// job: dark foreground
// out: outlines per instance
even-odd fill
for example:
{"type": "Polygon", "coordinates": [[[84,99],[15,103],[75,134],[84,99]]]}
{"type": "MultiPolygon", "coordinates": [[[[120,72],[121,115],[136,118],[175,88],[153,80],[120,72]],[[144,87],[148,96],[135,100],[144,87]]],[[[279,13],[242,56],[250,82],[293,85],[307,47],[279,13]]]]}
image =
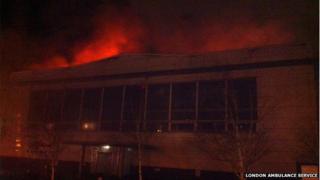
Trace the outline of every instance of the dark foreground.
{"type": "MultiPolygon", "coordinates": [[[[48,162],[46,161],[33,160],[20,158],[6,158],[2,157],[0,160],[0,180],[50,180],[50,166],[48,166],[48,162]]],[[[210,180],[214,179],[229,180],[235,180],[238,178],[232,173],[221,172],[201,171],[201,173],[196,173],[195,170],[187,170],[167,168],[143,167],[143,180],[199,180],[210,180]]],[[[138,167],[130,167],[126,174],[121,177],[113,176],[107,173],[91,173],[89,164],[83,165],[81,176],[79,173],[79,164],[76,162],[59,162],[58,167],[57,165],[55,176],[55,180],[138,180],[138,167]]]]}

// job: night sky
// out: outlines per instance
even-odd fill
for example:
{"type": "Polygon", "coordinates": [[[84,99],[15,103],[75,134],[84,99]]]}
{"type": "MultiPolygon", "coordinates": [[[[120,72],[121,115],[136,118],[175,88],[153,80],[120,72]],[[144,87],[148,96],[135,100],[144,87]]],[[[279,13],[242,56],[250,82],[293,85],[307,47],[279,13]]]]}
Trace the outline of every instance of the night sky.
{"type": "Polygon", "coordinates": [[[0,70],[2,74],[22,69],[62,67],[80,64],[125,53],[181,53],[185,54],[204,53],[212,51],[260,46],[274,44],[303,43],[318,45],[318,0],[222,0],[179,0],[173,2],[169,0],[111,0],[107,1],[99,0],[53,0],[49,1],[39,0],[1,0],[1,59],[0,70]]]}

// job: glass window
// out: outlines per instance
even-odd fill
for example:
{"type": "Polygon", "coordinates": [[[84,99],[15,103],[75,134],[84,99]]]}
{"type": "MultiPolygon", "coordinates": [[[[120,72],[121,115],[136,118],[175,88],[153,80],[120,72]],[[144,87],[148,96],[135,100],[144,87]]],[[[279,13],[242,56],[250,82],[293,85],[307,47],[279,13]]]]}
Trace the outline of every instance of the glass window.
{"type": "Polygon", "coordinates": [[[199,121],[198,124],[198,129],[199,131],[208,132],[220,132],[225,131],[226,127],[224,126],[226,125],[224,121],[220,121],[214,122],[216,121],[199,121]]]}
{"type": "Polygon", "coordinates": [[[50,122],[54,122],[61,121],[61,110],[63,101],[64,91],[62,90],[51,90],[53,91],[48,91],[47,116],[47,120],[50,122]]]}
{"type": "Polygon", "coordinates": [[[226,125],[225,121],[226,119],[225,114],[228,113],[229,120],[233,120],[240,121],[237,123],[240,130],[246,131],[250,129],[255,129],[255,124],[250,123],[251,120],[257,119],[257,97],[256,82],[255,78],[241,78],[243,79],[238,79],[215,81],[207,81],[199,82],[199,94],[198,117],[198,125],[197,127],[199,131],[204,131],[217,132],[225,130],[226,128],[233,129],[231,124],[226,125]],[[226,108],[226,102],[229,105],[226,108]],[[224,93],[227,89],[227,94],[224,93]],[[227,84],[227,87],[224,85],[227,84]],[[224,101],[228,100],[228,102],[224,101]]]}
{"type": "Polygon", "coordinates": [[[198,117],[198,130],[201,131],[214,132],[223,131],[225,128],[224,119],[225,121],[225,81],[221,80],[222,81],[207,81],[199,82],[199,94],[198,117]]]}
{"type": "Polygon", "coordinates": [[[126,89],[125,99],[124,106],[123,122],[122,127],[123,130],[135,130],[136,126],[137,126],[137,122],[142,121],[143,116],[144,102],[144,94],[145,88],[141,86],[127,86],[126,89]]]}
{"type": "Polygon", "coordinates": [[[29,122],[36,122],[41,123],[45,121],[46,107],[47,95],[47,91],[33,91],[35,92],[31,92],[30,97],[29,118],[28,116],[29,122]]]}
{"type": "Polygon", "coordinates": [[[195,119],[195,83],[178,83],[180,84],[175,84],[173,85],[172,98],[172,120],[191,120],[195,119]]]}
{"type": "Polygon", "coordinates": [[[165,84],[167,85],[153,85],[149,86],[148,93],[147,113],[147,117],[148,121],[165,120],[169,119],[168,118],[169,97],[169,84],[165,84]]]}
{"type": "MultiPolygon", "coordinates": [[[[256,122],[252,121],[257,119],[257,100],[256,79],[254,78],[245,78],[241,79],[237,79],[231,80],[227,83],[229,84],[228,111],[230,117],[237,121],[238,128],[243,131],[255,130],[256,126],[255,127],[255,123],[256,122]]],[[[228,129],[233,129],[232,125],[229,125],[228,129]]]]}
{"type": "Polygon", "coordinates": [[[207,81],[205,82],[200,82],[199,85],[199,96],[198,117],[199,121],[204,120],[224,120],[225,112],[225,98],[224,94],[225,92],[224,81],[207,81]]]}
{"type": "Polygon", "coordinates": [[[119,130],[121,117],[121,111],[122,99],[123,87],[109,87],[104,89],[103,104],[102,120],[101,129],[104,130],[119,130]]]}
{"type": "Polygon", "coordinates": [[[170,88],[169,84],[159,84],[157,85],[150,85],[148,88],[147,109],[147,119],[146,126],[147,124],[147,129],[153,131],[167,131],[168,119],[169,98],[169,94],[170,88]]]}
{"type": "Polygon", "coordinates": [[[192,131],[194,130],[194,126],[192,122],[188,123],[176,123],[178,124],[174,123],[172,125],[172,131],[188,132],[192,131]]]}
{"type": "Polygon", "coordinates": [[[256,82],[255,78],[247,78],[243,79],[236,79],[229,81],[230,90],[229,95],[229,103],[231,107],[229,107],[234,113],[238,118],[240,120],[253,120],[257,119],[257,99],[256,82]]]}
{"type": "Polygon", "coordinates": [[[63,114],[62,118],[64,123],[73,123],[73,124],[79,120],[79,118],[81,99],[82,91],[79,89],[70,89],[66,91],[64,102],[63,114]]]}
{"type": "Polygon", "coordinates": [[[85,89],[84,92],[82,110],[82,121],[87,122],[98,121],[99,115],[101,96],[101,88],[93,88],[89,89],[85,89]]]}

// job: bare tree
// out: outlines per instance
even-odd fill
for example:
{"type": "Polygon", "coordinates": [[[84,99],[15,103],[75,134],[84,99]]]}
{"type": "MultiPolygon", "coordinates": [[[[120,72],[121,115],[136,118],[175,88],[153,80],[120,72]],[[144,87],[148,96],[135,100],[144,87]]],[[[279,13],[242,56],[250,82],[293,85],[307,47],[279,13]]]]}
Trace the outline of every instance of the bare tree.
{"type": "Polygon", "coordinates": [[[137,114],[137,118],[135,122],[135,131],[133,135],[129,133],[132,138],[133,136],[133,140],[135,145],[137,149],[137,156],[138,172],[138,176],[139,180],[143,180],[143,175],[142,166],[144,151],[150,147],[148,144],[148,140],[152,135],[152,133],[147,131],[145,125],[146,114],[147,104],[147,94],[148,90],[145,82],[143,85],[142,91],[143,89],[144,93],[141,93],[139,97],[139,106],[137,114]]]}
{"type": "Polygon", "coordinates": [[[127,135],[132,141],[130,142],[133,142],[133,146],[137,154],[136,158],[137,162],[138,170],[138,178],[139,180],[143,180],[143,174],[142,167],[143,157],[145,150],[146,149],[150,146],[148,146],[148,140],[150,136],[151,138],[151,133],[144,130],[146,129],[143,128],[143,124],[140,119],[135,122],[135,131],[129,132],[128,131],[127,135]]]}
{"type": "Polygon", "coordinates": [[[252,165],[253,165],[269,152],[269,148],[268,131],[262,128],[257,129],[256,127],[263,118],[261,117],[258,119],[252,119],[248,121],[244,121],[239,118],[239,114],[240,112],[238,102],[234,92],[228,91],[226,94],[227,104],[225,122],[225,130],[215,134],[209,133],[197,133],[198,141],[202,143],[197,147],[212,159],[214,160],[223,162],[227,164],[231,167],[233,172],[237,175],[240,180],[246,179],[245,174],[252,165]]]}
{"type": "MultiPolygon", "coordinates": [[[[141,95],[140,100],[139,109],[140,109],[138,117],[138,119],[136,122],[136,128],[135,141],[137,145],[137,149],[138,157],[137,162],[138,160],[138,176],[139,180],[143,180],[142,163],[143,150],[144,150],[148,135],[147,136],[147,132],[144,131],[145,129],[143,125],[144,114],[143,113],[143,108],[144,110],[146,105],[145,101],[146,103],[145,97],[147,96],[142,97],[141,95]],[[142,103],[143,102],[145,103],[142,103]]],[[[146,86],[147,85],[144,85],[144,90],[146,86]]]]}
{"type": "Polygon", "coordinates": [[[34,157],[45,159],[49,161],[50,171],[50,179],[53,180],[55,179],[55,170],[58,163],[59,158],[59,154],[61,153],[63,149],[62,142],[60,134],[56,129],[53,124],[50,123],[45,126],[41,126],[38,128],[31,130],[30,129],[27,133],[27,152],[31,153],[34,157]]]}
{"type": "Polygon", "coordinates": [[[143,147],[145,140],[145,136],[141,130],[141,126],[140,128],[141,122],[138,122],[136,134],[136,139],[138,155],[138,172],[139,180],[143,180],[142,167],[142,155],[143,147]]]}
{"type": "Polygon", "coordinates": [[[299,124],[300,129],[299,127],[295,133],[296,136],[299,141],[297,142],[299,142],[297,146],[297,158],[305,162],[317,164],[319,159],[319,140],[318,131],[319,123],[317,120],[313,120],[313,121],[306,122],[308,121],[303,121],[303,123],[299,124]]]}
{"type": "Polygon", "coordinates": [[[206,152],[210,155],[212,159],[224,162],[230,165],[233,171],[241,180],[244,179],[244,174],[248,171],[249,167],[258,161],[262,156],[266,154],[268,149],[266,145],[267,141],[266,132],[253,133],[241,132],[238,126],[234,128],[223,133],[213,135],[209,134],[201,134],[201,142],[208,147],[202,147],[202,152],[206,152]]]}

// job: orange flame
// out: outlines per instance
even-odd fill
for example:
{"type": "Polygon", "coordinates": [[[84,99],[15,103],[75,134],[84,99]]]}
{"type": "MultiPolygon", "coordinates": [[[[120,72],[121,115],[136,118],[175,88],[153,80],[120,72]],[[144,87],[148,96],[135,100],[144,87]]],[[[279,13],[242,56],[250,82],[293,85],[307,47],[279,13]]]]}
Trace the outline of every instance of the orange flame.
{"type": "Polygon", "coordinates": [[[113,24],[106,24],[102,27],[98,27],[96,34],[96,38],[94,39],[83,47],[82,48],[76,47],[74,58],[74,61],[73,65],[76,65],[91,62],[118,55],[123,52],[130,52],[137,51],[140,47],[136,42],[134,38],[138,37],[141,33],[142,29],[137,26],[129,25],[124,21],[120,21],[113,24]]]}
{"type": "MultiPolygon", "coordinates": [[[[193,33],[183,28],[173,30],[169,36],[157,36],[157,34],[151,34],[152,38],[151,44],[156,52],[165,53],[181,53],[186,54],[201,53],[231,49],[246,48],[268,45],[274,44],[291,43],[295,38],[292,32],[288,32],[280,23],[270,21],[262,24],[246,22],[230,25],[212,24],[208,24],[202,27],[196,27],[193,33]]],[[[118,18],[112,22],[105,23],[102,18],[97,24],[94,34],[94,38],[85,43],[77,44],[72,50],[73,59],[71,64],[63,56],[54,56],[43,63],[33,65],[32,68],[55,68],[73,66],[91,62],[118,55],[122,53],[139,52],[144,52],[147,45],[140,44],[141,40],[149,39],[146,37],[147,27],[140,24],[138,20],[128,20],[125,18],[118,18]]]]}

